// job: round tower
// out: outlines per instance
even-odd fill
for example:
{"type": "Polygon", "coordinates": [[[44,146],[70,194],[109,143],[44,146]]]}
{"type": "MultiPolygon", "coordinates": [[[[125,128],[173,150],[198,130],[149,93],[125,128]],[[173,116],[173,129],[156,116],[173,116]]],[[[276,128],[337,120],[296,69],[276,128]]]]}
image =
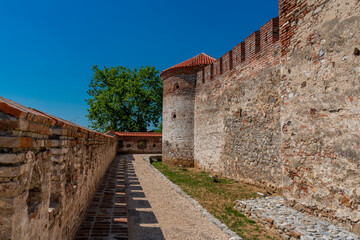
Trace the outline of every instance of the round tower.
{"type": "Polygon", "coordinates": [[[195,95],[197,72],[207,65],[215,61],[215,59],[203,53],[163,71],[160,75],[163,81],[163,85],[164,89],[163,94],[163,123],[162,146],[163,162],[166,164],[176,166],[182,165],[188,167],[194,167],[194,117],[195,95]]]}

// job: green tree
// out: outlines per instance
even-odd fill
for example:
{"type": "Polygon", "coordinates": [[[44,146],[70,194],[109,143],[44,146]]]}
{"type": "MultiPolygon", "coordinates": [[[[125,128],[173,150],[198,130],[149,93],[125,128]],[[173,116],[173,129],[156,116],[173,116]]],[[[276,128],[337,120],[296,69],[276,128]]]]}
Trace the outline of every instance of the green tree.
{"type": "Polygon", "coordinates": [[[101,69],[95,65],[92,69],[94,73],[90,83],[88,93],[90,98],[86,100],[89,106],[87,116],[90,122],[90,127],[101,132],[105,132],[109,130],[120,131],[139,132],[146,131],[149,126],[158,127],[162,114],[162,97],[163,87],[162,82],[159,76],[159,72],[153,67],[147,66],[132,70],[127,67],[120,66],[101,69]]]}
{"type": "Polygon", "coordinates": [[[153,131],[156,132],[162,132],[162,124],[163,126],[162,122],[161,122],[156,130],[153,131]]]}

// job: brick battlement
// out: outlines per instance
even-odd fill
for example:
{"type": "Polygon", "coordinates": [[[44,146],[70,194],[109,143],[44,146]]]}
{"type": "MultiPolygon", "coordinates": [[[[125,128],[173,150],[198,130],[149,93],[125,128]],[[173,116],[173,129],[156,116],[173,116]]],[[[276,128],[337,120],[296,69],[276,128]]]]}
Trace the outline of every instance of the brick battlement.
{"type": "Polygon", "coordinates": [[[359,0],[279,0],[279,17],[272,19],[220,58],[201,67],[196,76],[183,71],[170,81],[164,82],[165,89],[178,89],[173,91],[164,91],[163,136],[167,147],[163,148],[163,155],[174,156],[171,160],[176,164],[178,159],[186,154],[187,160],[200,168],[234,179],[267,188],[269,192],[276,191],[282,192],[288,204],[309,213],[334,223],[345,230],[360,234],[360,168],[360,134],[359,93],[360,31],[360,7],[359,0]],[[185,142],[188,148],[179,149],[185,142]],[[192,83],[196,77],[196,84],[192,83]]]}
{"type": "Polygon", "coordinates": [[[279,17],[277,17],[272,19],[259,29],[260,30],[253,33],[245,39],[245,41],[240,43],[231,50],[218,59],[214,62],[204,67],[204,68],[198,76],[202,79],[198,82],[204,83],[210,81],[223,74],[233,69],[242,63],[244,67],[244,62],[251,63],[255,58],[257,61],[261,61],[261,56],[264,56],[273,51],[272,45],[273,47],[279,40],[279,17]]]}

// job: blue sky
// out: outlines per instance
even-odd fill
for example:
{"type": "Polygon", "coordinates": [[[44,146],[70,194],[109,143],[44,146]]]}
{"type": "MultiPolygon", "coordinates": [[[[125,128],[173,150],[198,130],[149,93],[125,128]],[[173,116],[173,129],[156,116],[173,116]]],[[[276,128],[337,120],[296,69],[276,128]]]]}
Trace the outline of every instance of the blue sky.
{"type": "Polygon", "coordinates": [[[0,95],[25,105],[74,122],[87,127],[87,106],[86,102],[88,85],[92,76],[91,66],[116,66],[121,65],[133,68],[148,65],[154,66],[160,71],[203,52],[218,58],[274,17],[278,16],[278,0],[268,0],[247,1],[239,0],[208,1],[185,0],[181,1],[145,0],[71,0],[56,1],[52,0],[42,1],[14,0],[10,1],[0,0],[0,95]]]}

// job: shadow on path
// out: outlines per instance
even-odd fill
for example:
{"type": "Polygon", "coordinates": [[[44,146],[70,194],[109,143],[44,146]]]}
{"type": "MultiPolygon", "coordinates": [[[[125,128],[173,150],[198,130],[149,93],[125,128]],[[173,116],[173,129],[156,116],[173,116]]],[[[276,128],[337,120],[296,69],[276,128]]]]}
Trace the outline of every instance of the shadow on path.
{"type": "Polygon", "coordinates": [[[108,239],[117,240],[121,240],[128,239],[127,215],[126,202],[125,177],[126,161],[117,155],[107,170],[88,208],[84,218],[74,239],[77,240],[110,240],[108,239]]]}
{"type": "Polygon", "coordinates": [[[77,240],[122,240],[126,239],[141,240],[165,240],[164,236],[156,218],[153,212],[150,204],[136,175],[133,163],[134,159],[133,155],[118,155],[109,166],[89,206],[82,222],[74,239],[77,240]]]}
{"type": "Polygon", "coordinates": [[[161,229],[159,226],[158,222],[149,202],[146,198],[146,196],[140,183],[135,171],[133,163],[134,159],[133,155],[122,155],[121,158],[126,159],[127,164],[126,179],[126,189],[128,208],[129,234],[130,239],[137,240],[161,240],[165,239],[161,229]]]}

